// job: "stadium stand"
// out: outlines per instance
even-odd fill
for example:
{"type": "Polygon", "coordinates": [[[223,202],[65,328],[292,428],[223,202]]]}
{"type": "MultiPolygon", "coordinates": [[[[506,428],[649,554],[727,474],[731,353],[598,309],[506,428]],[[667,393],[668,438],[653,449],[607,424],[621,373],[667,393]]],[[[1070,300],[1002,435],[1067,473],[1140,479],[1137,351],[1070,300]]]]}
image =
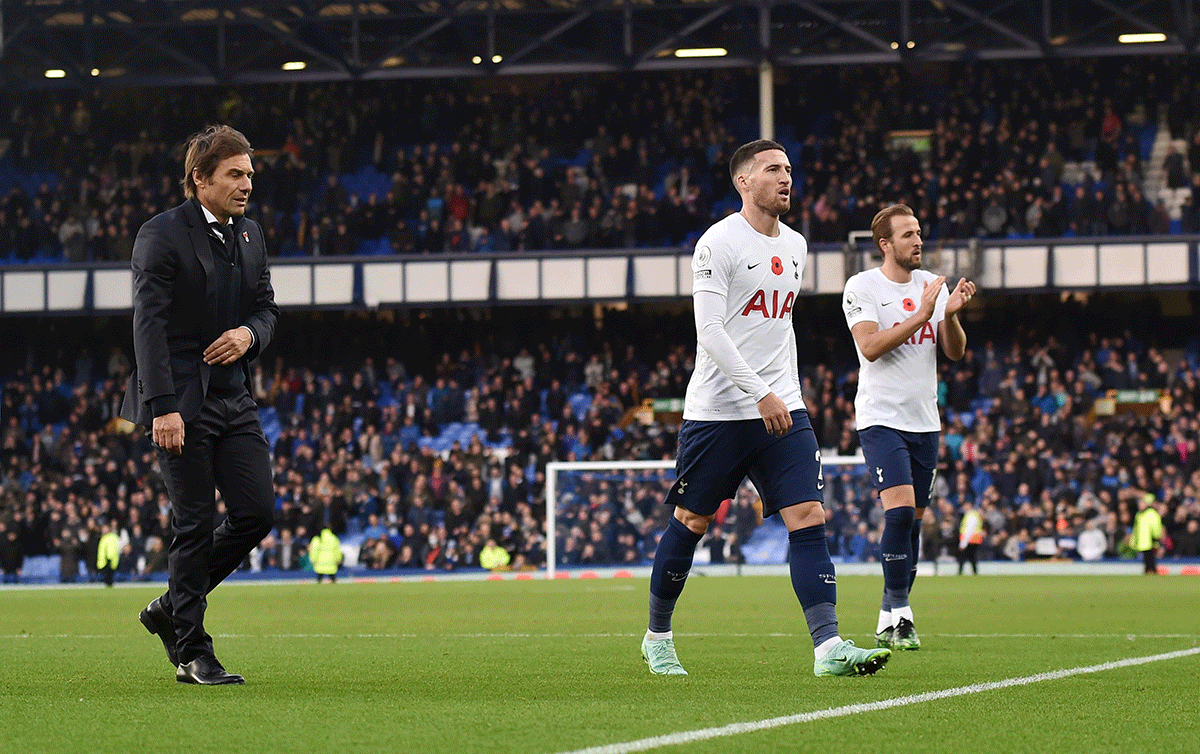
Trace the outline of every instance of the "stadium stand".
{"type": "MultiPolygon", "coordinates": [[[[687,246],[711,220],[737,208],[725,167],[732,147],[757,134],[754,72],[727,70],[528,78],[520,89],[494,79],[265,85],[225,88],[0,91],[0,264],[127,261],[140,223],[181,200],[179,142],[212,114],[243,129],[257,147],[252,215],[263,224],[273,256],[317,256],[687,246]]],[[[482,543],[496,538],[520,568],[544,563],[544,471],[549,460],[672,458],[675,438],[670,422],[625,423],[626,414],[648,398],[679,398],[690,372],[694,335],[687,306],[664,304],[594,312],[509,309],[482,317],[460,311],[298,314],[254,372],[254,389],[275,462],[278,525],[244,568],[271,573],[304,568],[306,540],[327,520],[348,546],[355,569],[476,569],[482,543]]],[[[816,243],[845,241],[848,229],[865,227],[879,204],[902,200],[915,208],[930,239],[1139,235],[1200,232],[1200,134],[1193,67],[1173,58],[927,63],[918,76],[900,66],[798,67],[776,72],[777,137],[793,157],[796,199],[786,221],[816,243]]],[[[960,501],[978,502],[989,524],[983,558],[1092,558],[1079,539],[1104,535],[1099,557],[1120,557],[1137,496],[1153,495],[1167,523],[1169,555],[1200,556],[1200,425],[1195,418],[1200,365],[1190,323],[1165,318],[1155,297],[1092,296],[1086,304],[1025,298],[1005,309],[985,303],[972,327],[969,358],[942,368],[944,442],[936,490],[940,503],[925,532],[925,557],[950,556],[960,501]],[[1145,389],[1164,397],[1160,411],[1108,414],[1109,391],[1145,389]]],[[[24,319],[1,344],[0,570],[31,581],[89,578],[100,520],[117,522],[122,538],[121,578],[162,578],[169,508],[148,439],[114,417],[130,364],[125,321],[24,319]]],[[[559,517],[557,563],[563,566],[646,562],[664,517],[654,485],[583,479],[559,517]]],[[[796,306],[806,398],[822,446],[842,456],[855,453],[853,356],[839,310],[817,297],[796,306]]],[[[848,471],[829,480],[830,550],[842,560],[871,560],[882,513],[870,488],[848,471]]],[[[720,516],[730,559],[779,559],[745,492],[720,516]]]]}
{"type": "MultiPolygon", "coordinates": [[[[535,331],[524,318],[544,318],[544,312],[500,311],[493,322],[443,331],[427,358],[383,355],[394,321],[355,319],[366,349],[353,340],[309,361],[300,349],[255,367],[254,388],[274,454],[278,527],[243,566],[246,572],[275,574],[306,568],[305,542],[327,520],[349,550],[348,564],[360,572],[401,569],[436,571],[478,568],[478,550],[491,537],[511,553],[516,569],[544,563],[544,470],[549,460],[671,459],[675,434],[670,423],[621,424],[626,412],[646,398],[677,396],[692,366],[686,312],[649,310],[610,313],[592,336],[565,323],[535,331]]],[[[1200,382],[1197,342],[1159,316],[1152,344],[1142,341],[1122,325],[1130,309],[1141,309],[1149,323],[1152,298],[1123,303],[1097,296],[1086,306],[1047,302],[1031,307],[1016,331],[1002,310],[972,325],[978,335],[965,361],[941,367],[945,440],[939,462],[937,516],[930,516],[923,545],[926,558],[952,556],[958,503],[969,498],[981,507],[989,526],[981,557],[1007,559],[1121,557],[1137,497],[1152,495],[1164,514],[1169,557],[1200,556],[1200,425],[1195,418],[1200,382]],[[1165,405],[1143,413],[1104,413],[1110,390],[1162,390],[1165,405]],[[1099,553],[1079,544],[1103,536],[1099,553]]],[[[33,332],[23,346],[25,358],[6,358],[3,410],[0,565],[23,559],[22,581],[88,579],[100,521],[117,522],[124,552],[119,578],[161,578],[169,506],[147,437],[113,418],[129,363],[120,342],[88,333],[74,336],[93,343],[76,357],[70,340],[33,332]]],[[[645,563],[665,520],[661,486],[598,478],[580,481],[559,512],[559,567],[645,563]]],[[[837,309],[812,300],[804,309],[804,391],[823,446],[843,455],[856,451],[852,401],[857,377],[837,309]]],[[[832,478],[827,503],[831,551],[841,560],[871,560],[882,515],[870,486],[848,472],[832,478]]],[[[730,560],[772,558],[774,527],[760,525],[748,489],[720,516],[730,560]]],[[[333,317],[302,316],[305,339],[328,345],[347,325],[333,317]]]]}
{"type": "MultiPolygon", "coordinates": [[[[252,215],[263,223],[272,255],[293,256],[681,246],[689,244],[710,220],[736,208],[725,167],[732,148],[756,133],[753,73],[724,71],[537,79],[518,90],[496,81],[318,83],[221,89],[101,89],[24,98],[20,92],[0,93],[5,118],[0,128],[0,260],[44,262],[128,259],[137,229],[151,215],[180,201],[178,142],[213,112],[244,129],[257,150],[252,215]],[[342,116],[345,102],[356,103],[349,121],[342,116]]],[[[1184,140],[1195,130],[1194,71],[1174,59],[943,63],[917,78],[887,67],[801,68],[779,72],[777,136],[793,155],[798,198],[788,221],[814,242],[844,242],[849,227],[862,227],[881,203],[904,201],[916,209],[930,239],[1009,238],[1175,233],[1199,231],[1200,142],[1184,140]],[[897,131],[920,135],[914,142],[894,137],[897,131]]]]}

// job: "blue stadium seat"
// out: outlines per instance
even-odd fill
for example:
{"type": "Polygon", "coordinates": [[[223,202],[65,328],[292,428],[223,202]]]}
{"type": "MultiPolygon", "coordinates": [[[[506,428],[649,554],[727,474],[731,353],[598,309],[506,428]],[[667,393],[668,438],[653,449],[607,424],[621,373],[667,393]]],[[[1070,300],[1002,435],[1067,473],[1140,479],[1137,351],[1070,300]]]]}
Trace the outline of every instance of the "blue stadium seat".
{"type": "Polygon", "coordinates": [[[436,449],[437,438],[426,436],[421,436],[416,439],[417,446],[422,449],[429,448],[436,449]]]}
{"type": "Polygon", "coordinates": [[[415,425],[407,427],[401,427],[398,433],[399,441],[402,448],[406,448],[413,443],[418,443],[421,438],[419,429],[415,425]]]}
{"type": "Polygon", "coordinates": [[[986,411],[990,410],[992,403],[992,399],[984,397],[972,399],[970,405],[970,409],[972,414],[977,411],[981,410],[986,411]]]}
{"type": "Polygon", "coordinates": [[[569,164],[570,164],[576,167],[584,168],[591,162],[592,156],[592,152],[585,147],[579,150],[569,164]]]}
{"type": "Polygon", "coordinates": [[[44,555],[42,556],[30,556],[25,559],[22,569],[21,580],[25,582],[38,583],[57,582],[60,577],[61,558],[57,555],[44,555]]]}
{"type": "Polygon", "coordinates": [[[590,393],[586,392],[580,392],[574,394],[569,397],[568,402],[573,412],[578,420],[582,420],[586,415],[592,401],[592,397],[590,393]]]}
{"type": "Polygon", "coordinates": [[[379,396],[378,404],[381,408],[399,405],[394,396],[391,384],[387,380],[383,380],[378,383],[379,396]]]}
{"type": "Polygon", "coordinates": [[[474,422],[456,422],[456,434],[460,437],[464,437],[469,439],[472,434],[481,432],[478,424],[474,422]]]}
{"type": "Polygon", "coordinates": [[[259,408],[260,422],[269,447],[273,449],[275,444],[282,432],[282,426],[275,409],[269,406],[259,408]]]}
{"type": "Polygon", "coordinates": [[[765,520],[763,524],[753,531],[750,537],[742,546],[742,551],[747,563],[753,564],[776,563],[783,562],[787,559],[788,546],[788,533],[785,525],[774,516],[765,520]]]}
{"type": "Polygon", "coordinates": [[[1148,123],[1138,129],[1137,138],[1141,153],[1140,158],[1144,161],[1151,159],[1154,143],[1157,137],[1157,126],[1153,123],[1148,123]]]}
{"type": "Polygon", "coordinates": [[[360,255],[371,256],[378,256],[392,254],[391,246],[386,237],[378,239],[366,239],[360,242],[356,248],[356,253],[360,255]]]}
{"type": "Polygon", "coordinates": [[[722,217],[728,213],[737,211],[740,207],[740,199],[736,198],[727,198],[714,203],[713,207],[714,215],[718,217],[722,217]]]}

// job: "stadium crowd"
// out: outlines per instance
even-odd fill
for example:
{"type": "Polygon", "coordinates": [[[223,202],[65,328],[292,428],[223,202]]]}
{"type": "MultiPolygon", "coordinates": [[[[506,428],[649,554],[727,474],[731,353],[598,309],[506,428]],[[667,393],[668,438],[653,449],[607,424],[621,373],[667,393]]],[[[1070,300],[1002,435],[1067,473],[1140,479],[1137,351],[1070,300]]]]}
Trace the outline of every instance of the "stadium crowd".
{"type": "MultiPolygon", "coordinates": [[[[182,139],[213,114],[243,130],[257,147],[251,216],[263,223],[271,255],[330,255],[679,246],[690,242],[713,219],[735,207],[726,165],[733,148],[757,131],[754,72],[722,71],[521,80],[381,83],[291,84],[240,89],[60,91],[27,98],[19,90],[0,93],[0,191],[0,260],[127,260],[141,222],[179,201],[182,139]]],[[[778,71],[779,138],[793,155],[797,197],[787,221],[814,242],[843,242],[849,229],[866,227],[879,205],[901,200],[915,208],[930,239],[1167,233],[1200,231],[1200,159],[1200,125],[1193,96],[1196,73],[1176,60],[1114,60],[942,63],[916,77],[891,66],[793,69],[778,71]],[[1145,163],[1161,114],[1174,137],[1191,139],[1187,153],[1171,152],[1162,166],[1172,189],[1191,188],[1174,226],[1165,206],[1145,194],[1145,163]],[[893,130],[928,130],[927,154],[890,139],[893,130]],[[1064,165],[1088,159],[1096,168],[1073,184],[1064,180],[1064,165]]]]}
{"type": "MultiPolygon", "coordinates": [[[[355,565],[370,569],[526,568],[545,563],[545,468],[550,460],[674,458],[675,427],[670,422],[629,420],[645,399],[680,397],[694,361],[685,339],[633,341],[611,322],[593,334],[523,336],[517,327],[495,350],[468,344],[424,361],[395,355],[320,364],[269,356],[254,367],[253,389],[272,445],[277,506],[276,527],[243,567],[292,570],[306,567],[306,543],[324,525],[360,545],[355,565]]],[[[963,503],[978,507],[987,523],[982,558],[1096,558],[1128,556],[1126,537],[1139,500],[1150,496],[1165,522],[1167,556],[1200,557],[1200,375],[1195,348],[1160,350],[1119,329],[1107,333],[1027,327],[1012,330],[1000,324],[981,330],[964,361],[941,366],[940,392],[945,428],[935,492],[937,507],[927,516],[923,552],[930,559],[954,553],[963,503]],[[1104,412],[1108,389],[1162,389],[1165,401],[1141,413],[1104,412]]],[[[0,572],[14,580],[25,556],[60,554],[64,581],[80,578],[76,563],[93,568],[97,536],[105,523],[117,526],[121,547],[119,578],[148,578],[164,570],[170,505],[148,436],[115,418],[129,368],[128,354],[114,345],[104,361],[85,352],[11,369],[4,385],[0,467],[0,572]]],[[[646,563],[669,513],[661,504],[671,477],[617,473],[562,477],[555,559],[562,566],[646,563]]],[[[827,454],[856,452],[853,405],[857,377],[847,339],[837,329],[801,331],[804,390],[815,429],[827,454]]],[[[848,466],[830,471],[826,497],[830,551],[845,560],[877,560],[882,510],[867,478],[848,466]]],[[[738,561],[760,523],[752,490],[746,489],[722,511],[705,544],[714,561],[738,561]]],[[[1059,310],[1065,322],[1087,321],[1084,312],[1059,310]]],[[[321,341],[319,326],[306,331],[321,341]]]]}

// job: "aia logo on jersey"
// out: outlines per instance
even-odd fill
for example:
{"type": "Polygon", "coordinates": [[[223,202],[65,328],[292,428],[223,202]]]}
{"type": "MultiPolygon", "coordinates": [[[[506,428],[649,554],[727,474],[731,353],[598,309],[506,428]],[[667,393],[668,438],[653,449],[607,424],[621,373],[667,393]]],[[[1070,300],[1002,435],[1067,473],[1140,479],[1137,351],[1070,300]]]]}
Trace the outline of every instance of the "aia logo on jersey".
{"type": "Polygon", "coordinates": [[[777,256],[772,257],[771,264],[771,269],[772,273],[778,276],[783,273],[783,267],[781,259],[777,256]]]}
{"type": "MultiPolygon", "coordinates": [[[[927,341],[931,341],[936,344],[936,331],[931,323],[925,322],[919,331],[902,343],[912,345],[920,345],[927,341]]],[[[896,323],[892,327],[898,327],[902,323],[896,323]]],[[[906,300],[906,304],[911,300],[906,300]]]]}
{"type": "Polygon", "coordinates": [[[916,307],[915,302],[910,298],[905,298],[902,302],[902,306],[905,311],[910,312],[915,311],[916,307]]]}
{"type": "Polygon", "coordinates": [[[750,316],[752,312],[760,312],[764,318],[782,318],[790,315],[794,304],[794,295],[793,291],[788,291],[781,304],[779,296],[780,291],[776,290],[772,291],[769,303],[764,290],[760,289],[754,293],[742,312],[742,316],[750,316]]]}

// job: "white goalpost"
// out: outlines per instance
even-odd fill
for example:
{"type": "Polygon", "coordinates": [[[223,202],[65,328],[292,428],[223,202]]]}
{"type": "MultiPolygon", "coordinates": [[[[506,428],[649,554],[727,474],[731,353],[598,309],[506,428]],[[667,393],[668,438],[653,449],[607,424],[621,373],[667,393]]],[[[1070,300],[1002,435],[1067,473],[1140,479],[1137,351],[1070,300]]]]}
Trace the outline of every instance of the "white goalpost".
{"type": "Polygon", "coordinates": [[[560,471],[608,471],[631,470],[655,470],[674,469],[676,461],[617,461],[607,462],[599,461],[555,461],[547,463],[545,492],[546,506],[546,547],[547,579],[555,579],[557,554],[556,547],[556,512],[558,500],[558,475],[560,471]]]}
{"type": "MultiPolygon", "coordinates": [[[[666,470],[675,468],[675,460],[643,461],[552,461],[546,465],[545,499],[546,503],[546,579],[556,578],[557,543],[556,518],[558,499],[558,478],[560,472],[589,472],[643,470],[666,470]]],[[[853,456],[822,456],[822,468],[865,464],[864,457],[860,454],[853,456]]]]}

